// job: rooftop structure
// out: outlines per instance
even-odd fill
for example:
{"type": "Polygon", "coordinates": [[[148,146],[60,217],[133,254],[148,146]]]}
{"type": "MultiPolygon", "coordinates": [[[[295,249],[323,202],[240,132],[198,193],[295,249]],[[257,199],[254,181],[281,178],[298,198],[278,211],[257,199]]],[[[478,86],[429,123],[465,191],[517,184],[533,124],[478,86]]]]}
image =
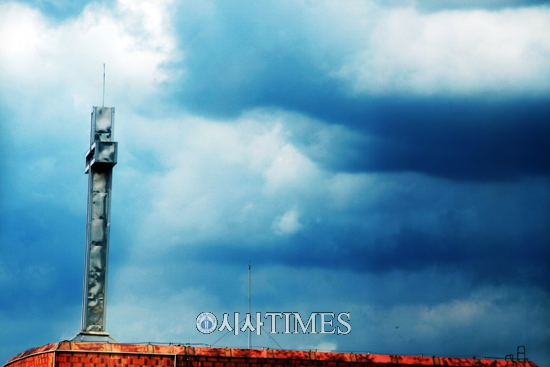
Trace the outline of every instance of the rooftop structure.
{"type": "Polygon", "coordinates": [[[124,366],[129,367],[145,366],[184,367],[257,367],[261,366],[276,367],[292,366],[299,367],[305,366],[340,367],[418,367],[423,366],[486,367],[537,367],[533,362],[524,360],[520,361],[470,358],[459,358],[428,356],[411,356],[372,354],[338,353],[327,352],[259,349],[211,348],[180,345],[131,344],[76,342],[65,341],[27,350],[10,359],[3,367],[110,367],[124,366]]]}

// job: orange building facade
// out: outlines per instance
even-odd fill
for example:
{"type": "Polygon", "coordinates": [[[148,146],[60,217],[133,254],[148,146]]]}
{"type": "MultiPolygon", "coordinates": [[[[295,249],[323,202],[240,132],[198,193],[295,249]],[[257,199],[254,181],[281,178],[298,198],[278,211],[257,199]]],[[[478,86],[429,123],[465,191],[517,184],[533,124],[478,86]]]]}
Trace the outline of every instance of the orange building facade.
{"type": "Polygon", "coordinates": [[[315,366],[328,367],[383,367],[448,366],[465,367],[469,366],[484,367],[537,367],[533,362],[528,361],[440,357],[342,353],[311,351],[303,351],[260,349],[217,348],[174,345],[132,344],[79,342],[64,341],[33,348],[19,354],[7,361],[4,367],[126,367],[156,366],[173,367],[258,367],[262,366],[275,367],[311,367],[315,366]]]}

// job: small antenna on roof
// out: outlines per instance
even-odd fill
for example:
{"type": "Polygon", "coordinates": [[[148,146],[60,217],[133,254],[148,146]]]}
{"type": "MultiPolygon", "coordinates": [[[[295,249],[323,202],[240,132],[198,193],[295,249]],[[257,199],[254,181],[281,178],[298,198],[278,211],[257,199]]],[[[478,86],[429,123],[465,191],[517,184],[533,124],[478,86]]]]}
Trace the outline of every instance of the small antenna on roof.
{"type": "Polygon", "coordinates": [[[103,92],[102,107],[104,107],[105,91],[105,63],[103,63],[103,92]]]}
{"type": "MultiPolygon", "coordinates": [[[[248,270],[248,312],[250,316],[251,314],[251,270],[252,266],[250,265],[250,261],[249,259],[248,270]]],[[[249,328],[248,339],[248,349],[252,348],[251,347],[251,331],[249,328]]],[[[257,327],[259,327],[258,324],[257,327]]]]}

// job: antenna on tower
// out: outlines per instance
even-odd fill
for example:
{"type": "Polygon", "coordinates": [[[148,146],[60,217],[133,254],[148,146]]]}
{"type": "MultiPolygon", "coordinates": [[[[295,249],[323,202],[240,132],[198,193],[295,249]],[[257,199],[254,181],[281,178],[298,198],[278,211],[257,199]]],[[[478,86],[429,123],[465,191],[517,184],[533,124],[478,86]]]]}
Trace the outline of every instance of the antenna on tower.
{"type": "MultiPolygon", "coordinates": [[[[250,262],[249,260],[248,269],[248,314],[251,315],[251,271],[252,265],[251,267],[250,262]]],[[[251,331],[249,328],[248,333],[248,349],[252,348],[251,347],[251,331]]],[[[257,327],[259,327],[258,324],[257,327]]]]}
{"type": "Polygon", "coordinates": [[[102,108],[104,107],[105,91],[105,63],[103,63],[103,93],[102,104],[102,108]]]}

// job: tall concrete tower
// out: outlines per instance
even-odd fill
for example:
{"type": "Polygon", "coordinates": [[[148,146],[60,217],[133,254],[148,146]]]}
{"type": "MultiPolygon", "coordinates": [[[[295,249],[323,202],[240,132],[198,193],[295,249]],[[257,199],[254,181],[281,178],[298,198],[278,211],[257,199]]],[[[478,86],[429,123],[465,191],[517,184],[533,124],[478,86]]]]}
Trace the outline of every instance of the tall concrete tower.
{"type": "Polygon", "coordinates": [[[108,259],[110,224],[110,212],[112,177],[113,168],[117,161],[117,142],[113,141],[115,114],[115,107],[93,107],[91,115],[91,125],[90,148],[86,154],[86,164],[85,173],[89,175],[88,182],[88,193],[85,264],[82,319],[82,329],[75,339],[95,341],[109,340],[109,335],[106,331],[106,314],[108,259]]]}

